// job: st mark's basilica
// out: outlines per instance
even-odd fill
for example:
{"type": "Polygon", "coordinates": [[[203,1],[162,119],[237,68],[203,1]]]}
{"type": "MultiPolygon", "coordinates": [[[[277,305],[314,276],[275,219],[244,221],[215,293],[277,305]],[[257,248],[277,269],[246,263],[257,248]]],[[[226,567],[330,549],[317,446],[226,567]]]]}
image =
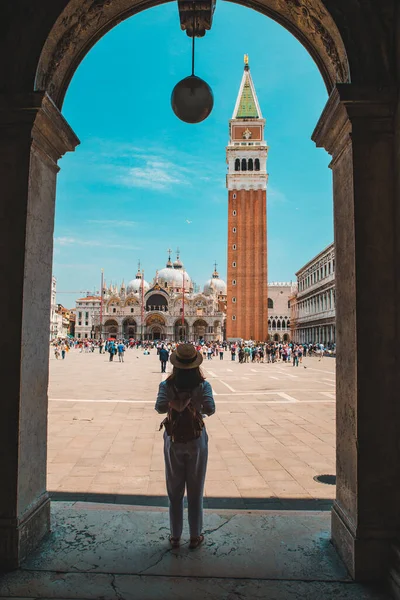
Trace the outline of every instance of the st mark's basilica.
{"type": "Polygon", "coordinates": [[[139,268],[135,278],[127,284],[103,286],[102,298],[93,296],[81,298],[76,302],[76,326],[75,333],[78,338],[97,337],[101,326],[103,336],[122,338],[136,338],[150,340],[160,340],[203,339],[207,341],[224,339],[224,333],[226,306],[226,283],[220,278],[215,265],[211,278],[206,282],[202,291],[196,292],[195,287],[178,254],[176,260],[172,263],[170,252],[165,267],[157,272],[151,284],[144,279],[143,272],[139,268]]]}

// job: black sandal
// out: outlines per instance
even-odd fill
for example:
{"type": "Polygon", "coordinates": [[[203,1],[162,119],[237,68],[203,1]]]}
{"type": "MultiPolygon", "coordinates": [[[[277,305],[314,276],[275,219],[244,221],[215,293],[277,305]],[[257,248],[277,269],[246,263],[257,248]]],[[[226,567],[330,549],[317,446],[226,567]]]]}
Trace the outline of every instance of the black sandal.
{"type": "Polygon", "coordinates": [[[176,538],[170,535],[169,537],[169,541],[173,549],[174,548],[179,548],[180,546],[180,538],[176,538]]]}
{"type": "Polygon", "coordinates": [[[201,535],[195,538],[191,538],[190,540],[189,549],[195,549],[199,547],[204,541],[204,539],[205,539],[203,534],[201,534],[201,535]]]}

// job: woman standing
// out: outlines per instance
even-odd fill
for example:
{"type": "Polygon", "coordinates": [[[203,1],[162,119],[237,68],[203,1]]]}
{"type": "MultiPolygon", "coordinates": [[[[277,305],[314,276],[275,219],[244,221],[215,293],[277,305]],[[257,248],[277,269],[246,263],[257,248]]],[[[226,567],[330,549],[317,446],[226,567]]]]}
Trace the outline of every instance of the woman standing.
{"type": "Polygon", "coordinates": [[[170,541],[173,548],[179,548],[183,525],[183,501],[186,487],[187,493],[190,540],[189,548],[195,549],[205,540],[202,533],[203,519],[203,494],[208,455],[208,437],[203,420],[202,415],[211,415],[216,411],[211,386],[204,378],[199,367],[204,359],[192,344],[180,344],[170,356],[170,361],[173,366],[173,373],[160,384],[155,408],[158,413],[169,413],[159,428],[164,424],[164,450],[166,481],[169,503],[170,526],[171,530],[170,541]]]}

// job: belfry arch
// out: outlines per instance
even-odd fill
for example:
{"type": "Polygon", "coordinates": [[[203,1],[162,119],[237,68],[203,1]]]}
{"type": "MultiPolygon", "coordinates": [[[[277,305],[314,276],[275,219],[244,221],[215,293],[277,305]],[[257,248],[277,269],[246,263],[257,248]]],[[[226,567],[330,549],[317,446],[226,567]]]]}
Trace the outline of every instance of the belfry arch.
{"type": "MultiPolygon", "coordinates": [[[[393,348],[400,336],[399,325],[400,218],[396,193],[400,195],[400,182],[395,171],[400,159],[400,130],[394,126],[400,119],[398,100],[400,64],[393,45],[400,36],[400,18],[396,1],[367,2],[356,12],[348,0],[244,0],[240,3],[276,20],[300,40],[318,66],[330,96],[312,138],[332,156],[336,256],[337,362],[337,496],[332,516],[332,539],[355,579],[380,579],[387,571],[390,546],[397,544],[400,527],[399,493],[400,451],[398,444],[400,374],[393,355],[376,351],[371,365],[370,349],[393,348]],[[381,315],[379,334],[370,324],[375,313],[381,315]]],[[[0,106],[0,155],[8,159],[0,162],[3,215],[0,224],[3,244],[2,275],[12,286],[16,298],[10,307],[5,297],[0,302],[7,317],[2,333],[9,346],[3,364],[8,376],[8,392],[3,401],[7,417],[0,425],[1,452],[9,458],[0,465],[3,490],[0,500],[0,563],[3,568],[15,568],[49,530],[49,499],[46,489],[46,450],[48,357],[46,304],[50,305],[51,266],[57,162],[67,151],[73,151],[80,142],[60,112],[68,85],[79,63],[97,40],[118,23],[139,11],[133,0],[75,0],[31,2],[28,9],[18,0],[0,8],[0,22],[10,23],[6,35],[0,36],[2,67],[0,106]]],[[[139,4],[141,11],[162,2],[150,1],[139,4]]]]}

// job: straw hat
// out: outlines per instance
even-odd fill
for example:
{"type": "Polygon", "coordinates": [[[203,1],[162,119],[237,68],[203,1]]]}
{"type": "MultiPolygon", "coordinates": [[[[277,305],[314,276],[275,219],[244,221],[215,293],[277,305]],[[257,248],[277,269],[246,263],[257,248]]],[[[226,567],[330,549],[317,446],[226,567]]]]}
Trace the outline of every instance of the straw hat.
{"type": "Polygon", "coordinates": [[[200,353],[196,351],[195,347],[191,344],[179,344],[176,349],[170,356],[170,361],[174,367],[181,369],[192,369],[197,367],[203,362],[203,358],[200,353]]]}

